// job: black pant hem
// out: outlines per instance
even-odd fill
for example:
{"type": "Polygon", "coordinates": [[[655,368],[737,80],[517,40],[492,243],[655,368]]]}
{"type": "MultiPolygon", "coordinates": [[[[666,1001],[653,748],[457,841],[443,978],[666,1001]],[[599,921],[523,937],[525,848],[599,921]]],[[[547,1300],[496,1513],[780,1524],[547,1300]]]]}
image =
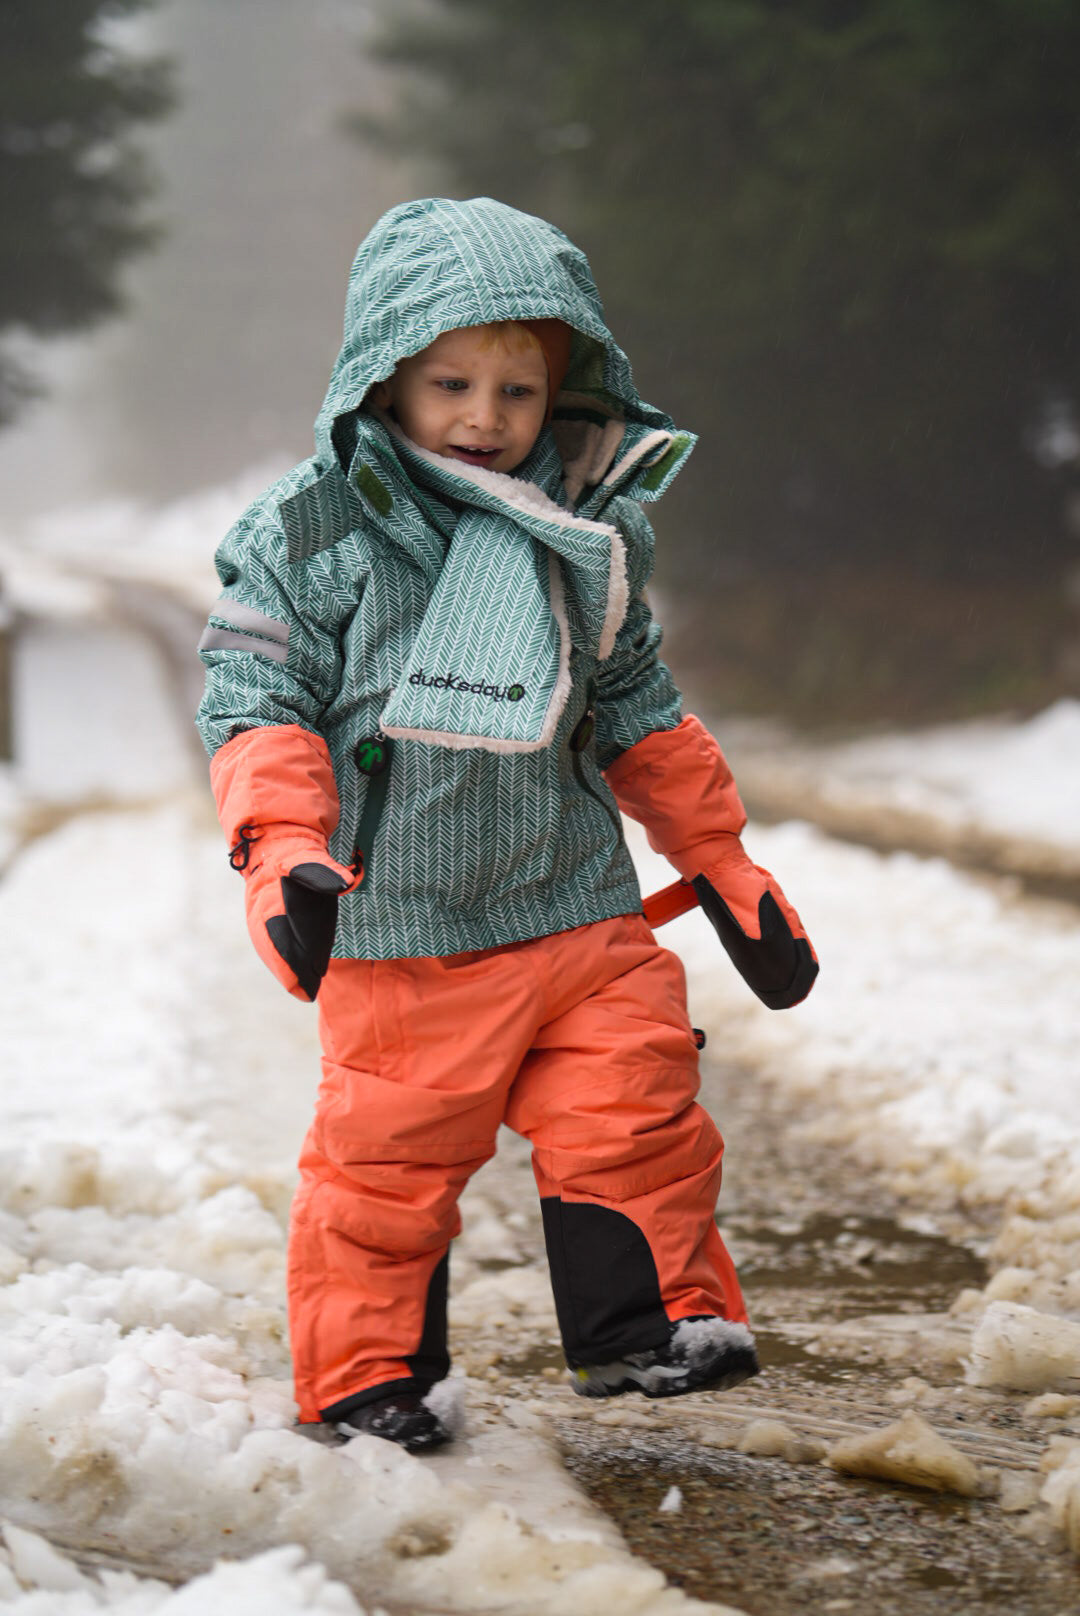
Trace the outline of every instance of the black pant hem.
{"type": "Polygon", "coordinates": [[[346,1397],[320,1410],[320,1419],[324,1422],[333,1423],[346,1420],[351,1413],[371,1403],[400,1394],[415,1393],[424,1397],[436,1383],[434,1379],[411,1376],[400,1378],[373,1386],[346,1397]]]}

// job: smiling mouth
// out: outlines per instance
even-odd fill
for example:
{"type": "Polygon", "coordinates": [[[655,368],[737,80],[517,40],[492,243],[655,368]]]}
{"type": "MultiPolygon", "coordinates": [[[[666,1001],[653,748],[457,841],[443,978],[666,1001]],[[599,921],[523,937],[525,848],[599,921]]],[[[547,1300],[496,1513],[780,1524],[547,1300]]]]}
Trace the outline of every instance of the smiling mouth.
{"type": "Polygon", "coordinates": [[[481,447],[454,445],[449,445],[451,454],[468,462],[481,465],[488,463],[499,455],[501,451],[498,447],[481,447]]]}

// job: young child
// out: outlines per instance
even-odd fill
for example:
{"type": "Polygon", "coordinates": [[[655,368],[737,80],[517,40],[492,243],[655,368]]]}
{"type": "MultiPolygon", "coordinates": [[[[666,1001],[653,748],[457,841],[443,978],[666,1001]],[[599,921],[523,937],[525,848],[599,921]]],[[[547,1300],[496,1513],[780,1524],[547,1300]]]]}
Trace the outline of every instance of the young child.
{"type": "Polygon", "coordinates": [[[362,243],[350,276],[343,343],[316,426],[317,453],[278,481],[240,519],[216,555],[223,589],[200,645],[208,679],[198,718],[232,866],[244,875],[248,924],[258,953],[290,992],[318,1002],[324,1073],[292,1210],[289,1246],[290,1327],[300,1419],[378,1434],[419,1452],[448,1438],[427,1394],[445,1375],[448,1256],[462,1187],[491,1154],[500,1122],[530,1138],[558,1318],[574,1390],[591,1397],[640,1390],[649,1398],[735,1384],[758,1370],[737,1277],[714,1222],[723,1145],[714,1123],[697,1104],[697,1055],[680,963],[653,939],[618,812],[632,815],[695,891],[740,970],[765,1002],[781,1008],[806,996],[818,967],[800,922],[771,877],[748,861],[738,837],[746,818],[720,749],[694,716],[684,716],[643,591],[653,565],[653,535],[640,507],[666,491],[695,442],[636,394],[627,360],[610,335],[586,259],[555,227],[490,200],[434,200],[393,208],[362,243]]]}

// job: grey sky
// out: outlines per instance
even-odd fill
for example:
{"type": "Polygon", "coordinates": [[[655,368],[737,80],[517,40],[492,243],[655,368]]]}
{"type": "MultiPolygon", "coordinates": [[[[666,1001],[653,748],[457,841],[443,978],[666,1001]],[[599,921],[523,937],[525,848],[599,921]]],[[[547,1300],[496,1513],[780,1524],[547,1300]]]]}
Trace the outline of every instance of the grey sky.
{"type": "Polygon", "coordinates": [[[128,314],[86,337],[36,350],[33,362],[49,382],[49,395],[0,436],[0,482],[8,531],[44,508],[127,494],[164,500],[221,480],[276,453],[295,460],[311,451],[311,426],[338,346],[347,272],[356,244],[386,206],[431,187],[435,180],[364,148],[340,129],[341,118],[386,91],[362,50],[373,10],[368,0],[228,0],[167,0],[138,23],[138,41],[173,56],[180,99],[176,112],[158,127],[136,132],[161,178],[153,209],[167,230],[159,248],[128,266],[128,314]]]}

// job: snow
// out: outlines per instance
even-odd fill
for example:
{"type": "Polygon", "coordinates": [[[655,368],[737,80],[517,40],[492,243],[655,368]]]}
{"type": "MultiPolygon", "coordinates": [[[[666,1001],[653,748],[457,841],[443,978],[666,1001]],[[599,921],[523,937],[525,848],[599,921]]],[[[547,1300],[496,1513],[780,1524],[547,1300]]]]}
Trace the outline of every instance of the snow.
{"type": "MultiPolygon", "coordinates": [[[[442,1458],[419,1460],[367,1437],[333,1450],[294,1434],[283,1303],[284,1224],[296,1151],[317,1076],[311,1017],[272,984],[250,952],[216,829],[187,800],[170,808],[81,815],[23,850],[0,888],[6,978],[3,1186],[0,1209],[0,1509],[18,1526],[66,1544],[123,1552],[176,1578],[204,1575],[226,1547],[257,1590],[265,1553],[297,1544],[298,1601],[338,1598],[323,1577],[349,1585],[359,1601],[429,1602],[447,1610],[643,1611],[694,1609],[626,1551],[565,1477],[540,1417],[492,1398],[481,1375],[486,1342],[548,1340],[554,1328],[547,1277],[518,1259],[516,1235],[490,1191],[477,1193],[474,1246],[467,1217],[451,1317],[475,1342],[476,1362],[445,1394],[465,1410],[465,1436],[442,1458]]],[[[1079,1299],[1068,1285],[1080,1229],[1078,1096],[1060,1078],[1078,1044],[1077,939],[1071,916],[906,855],[885,859],[791,825],[747,833],[752,854],[775,869],[800,906],[823,959],[822,978],[804,1007],[781,1016],[763,1010],[734,973],[700,914],[666,929],[688,963],[692,1012],[723,1050],[815,1101],[823,1132],[841,1136],[919,1199],[1015,1197],[1005,1290],[1030,1287],[1043,1311],[1021,1312],[1021,1343],[1079,1299]]],[[[1022,1305],[1002,1298],[971,1314],[973,1343],[995,1307],[1022,1305]]],[[[511,1145],[502,1163],[525,1182],[528,1156],[511,1145]]],[[[668,875],[643,852],[648,883],[668,875]]]]}
{"type": "Polygon", "coordinates": [[[827,754],[826,773],[848,793],[886,794],[893,804],[966,827],[974,825],[1012,836],[1022,836],[1072,849],[1080,849],[1080,825],[1075,807],[1080,803],[1080,702],[1065,698],[1023,722],[1000,719],[944,726],[917,733],[877,737],[848,744],[827,754]]]}
{"type": "Polygon", "coordinates": [[[854,832],[891,825],[901,837],[916,835],[921,846],[929,840],[963,858],[976,854],[993,867],[1046,876],[1080,874],[1080,700],[1064,698],[1027,719],[999,717],[908,732],[869,736],[842,744],[815,745],[768,726],[737,721],[717,727],[739,779],[766,801],[813,805],[802,810],[854,832]]]}
{"type": "Polygon", "coordinates": [[[735,1348],[750,1348],[754,1346],[754,1338],[747,1326],[718,1319],[688,1319],[680,1321],[672,1336],[671,1345],[676,1354],[692,1367],[710,1358],[718,1349],[735,1348]]]}

